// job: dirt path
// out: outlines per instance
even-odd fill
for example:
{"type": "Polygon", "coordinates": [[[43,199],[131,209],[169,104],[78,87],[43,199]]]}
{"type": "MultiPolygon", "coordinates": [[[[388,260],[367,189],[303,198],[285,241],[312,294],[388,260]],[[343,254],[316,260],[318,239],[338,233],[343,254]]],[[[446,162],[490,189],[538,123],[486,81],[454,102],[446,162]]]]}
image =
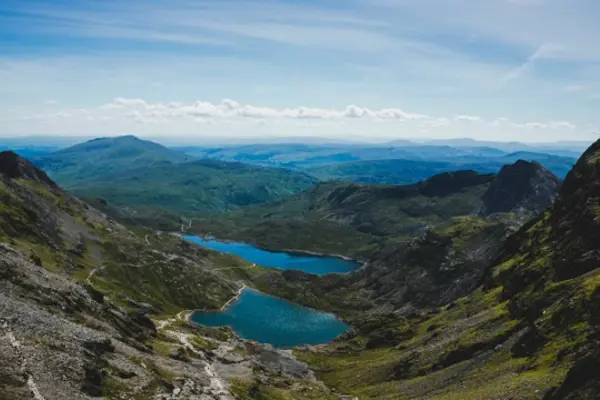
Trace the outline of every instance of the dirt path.
{"type": "Polygon", "coordinates": [[[223,399],[234,399],[227,388],[227,381],[220,377],[218,373],[207,359],[204,353],[197,350],[190,341],[190,335],[174,329],[168,329],[175,321],[181,321],[186,319],[186,311],[182,311],[172,318],[160,321],[157,321],[157,329],[162,330],[164,334],[175,339],[183,346],[202,360],[204,364],[204,370],[209,378],[209,389],[213,395],[222,396],[223,399]]]}
{"type": "Polygon", "coordinates": [[[248,287],[244,284],[242,284],[242,286],[238,291],[235,296],[231,298],[228,302],[223,305],[220,310],[222,311],[226,309],[230,304],[239,299],[240,296],[244,289],[245,289],[248,287]]]}

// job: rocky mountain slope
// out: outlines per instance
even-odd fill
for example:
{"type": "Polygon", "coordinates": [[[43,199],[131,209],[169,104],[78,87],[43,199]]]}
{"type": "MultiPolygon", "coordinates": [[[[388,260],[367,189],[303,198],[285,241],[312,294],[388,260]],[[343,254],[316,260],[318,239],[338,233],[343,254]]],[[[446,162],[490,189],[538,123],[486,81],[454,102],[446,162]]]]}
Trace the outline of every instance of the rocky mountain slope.
{"type": "Polygon", "coordinates": [[[527,216],[536,215],[551,205],[555,198],[561,181],[538,163],[519,160],[514,164],[504,166],[486,192],[483,197],[482,215],[489,215],[495,213],[513,212],[527,216]]]}
{"type": "Polygon", "coordinates": [[[135,232],[117,223],[59,188],[46,174],[12,152],[2,152],[0,156],[0,400],[51,400],[104,398],[109,399],[246,399],[250,398],[339,399],[340,395],[334,394],[315,378],[307,366],[287,353],[268,347],[238,340],[228,329],[199,328],[186,322],[184,309],[219,308],[240,288],[240,280],[260,273],[260,269],[238,259],[203,250],[173,235],[137,228],[135,232]]]}
{"type": "MultiPolygon", "coordinates": [[[[554,204],[501,243],[484,264],[479,284],[459,297],[441,302],[437,307],[413,308],[412,312],[390,312],[390,309],[372,309],[352,333],[334,343],[312,351],[298,351],[299,355],[317,369],[318,375],[330,385],[364,398],[391,399],[596,399],[600,394],[600,385],[595,372],[600,364],[600,327],[597,313],[600,288],[600,247],[597,240],[600,234],[598,206],[600,199],[600,140],[581,157],[567,177],[554,204]]],[[[428,255],[436,252],[421,253],[421,265],[427,270],[428,255]]],[[[409,249],[399,268],[405,268],[412,259],[409,249]]],[[[432,246],[437,238],[424,238],[432,246]]]]}

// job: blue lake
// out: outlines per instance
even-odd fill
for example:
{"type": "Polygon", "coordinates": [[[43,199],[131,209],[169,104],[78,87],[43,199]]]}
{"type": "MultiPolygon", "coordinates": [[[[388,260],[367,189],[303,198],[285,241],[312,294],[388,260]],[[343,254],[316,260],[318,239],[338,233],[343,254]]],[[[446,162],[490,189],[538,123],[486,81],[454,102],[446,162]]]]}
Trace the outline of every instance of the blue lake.
{"type": "Polygon", "coordinates": [[[203,325],[214,326],[229,326],[243,338],[271,344],[277,347],[284,348],[307,344],[313,345],[326,343],[348,330],[349,326],[332,314],[313,310],[251,289],[244,289],[237,300],[233,302],[223,311],[205,312],[194,312],[190,320],[203,325]]]}
{"type": "Polygon", "coordinates": [[[184,238],[200,245],[204,247],[223,252],[233,254],[262,266],[267,267],[283,269],[293,269],[315,274],[340,273],[345,273],[356,269],[361,265],[357,262],[353,261],[331,256],[316,256],[285,252],[281,251],[277,252],[268,251],[245,243],[235,242],[221,241],[214,239],[207,239],[193,235],[183,235],[184,238]]]}

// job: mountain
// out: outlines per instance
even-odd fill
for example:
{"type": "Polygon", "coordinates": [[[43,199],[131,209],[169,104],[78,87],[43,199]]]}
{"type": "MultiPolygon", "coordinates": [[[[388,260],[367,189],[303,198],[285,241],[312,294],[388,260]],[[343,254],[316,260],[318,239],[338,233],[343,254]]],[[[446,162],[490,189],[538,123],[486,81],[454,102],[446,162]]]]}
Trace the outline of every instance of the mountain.
{"type": "Polygon", "coordinates": [[[212,160],[196,160],[185,154],[152,142],[142,140],[132,136],[95,139],[54,153],[36,158],[35,162],[63,187],[114,216],[133,220],[160,227],[178,225],[183,216],[229,210],[237,207],[264,202],[295,193],[315,183],[316,179],[300,172],[249,165],[236,162],[224,162],[212,160]]]}
{"type": "Polygon", "coordinates": [[[98,138],[60,150],[56,152],[34,158],[37,166],[43,169],[54,179],[63,185],[69,183],[92,178],[98,175],[108,173],[118,173],[128,169],[137,168],[144,168],[164,163],[180,163],[190,161],[191,157],[153,142],[142,140],[134,136],[123,136],[112,138],[98,138]]]}
{"type": "MultiPolygon", "coordinates": [[[[312,205],[309,212],[304,211],[286,215],[286,219],[332,219],[349,232],[354,222],[342,218],[342,210],[360,221],[370,217],[371,227],[391,226],[386,230],[371,230],[371,237],[354,238],[354,243],[344,243],[347,249],[337,248],[343,255],[356,254],[368,263],[361,269],[342,278],[331,277],[323,282],[311,281],[309,289],[294,280],[299,276],[290,273],[280,276],[260,277],[259,287],[287,298],[295,299],[294,293],[303,293],[303,303],[312,307],[330,309],[349,318],[357,317],[354,311],[380,307],[393,308],[395,313],[405,313],[413,310],[441,306],[459,297],[468,295],[481,283],[488,265],[504,243],[505,239],[531,218],[548,208],[556,197],[560,181],[551,173],[538,164],[521,160],[514,164],[505,166],[497,176],[477,174],[471,171],[440,174],[417,185],[398,186],[398,190],[413,191],[410,195],[393,197],[388,206],[375,201],[376,185],[370,187],[352,209],[342,202],[322,208],[318,205],[312,205]],[[408,224],[407,210],[413,221],[420,221],[422,226],[408,224]],[[414,202],[424,208],[406,207],[414,202]],[[469,193],[473,187],[484,190],[469,193]],[[358,293],[362,294],[360,300],[353,296],[358,293]],[[321,211],[315,216],[311,216],[317,209],[321,211]]],[[[313,242],[306,240],[295,242],[306,246],[332,246],[328,230],[321,229],[313,242]]],[[[347,232],[346,238],[353,237],[347,232]]]]}
{"type": "Polygon", "coordinates": [[[208,251],[189,244],[179,237],[138,227],[132,231],[65,192],[42,171],[12,152],[1,152],[0,157],[0,400],[55,399],[89,400],[94,398],[121,399],[209,399],[232,400],[252,396],[258,398],[313,399],[340,400],[343,396],[333,393],[314,378],[314,374],[291,354],[258,344],[237,339],[228,328],[200,327],[187,322],[185,309],[220,309],[241,287],[240,281],[261,273],[262,269],[236,258],[208,251]]]}
{"type": "Polygon", "coordinates": [[[537,215],[553,203],[561,181],[553,174],[538,163],[519,160],[514,164],[504,166],[500,171],[491,185],[483,196],[483,203],[481,214],[486,215],[513,211],[520,214],[530,214],[537,215]]]}
{"type": "Polygon", "coordinates": [[[228,210],[239,207],[270,201],[280,197],[291,195],[315,183],[316,179],[303,173],[284,169],[263,167],[239,163],[210,160],[199,160],[191,162],[175,164],[165,164],[119,172],[103,174],[68,184],[66,187],[78,196],[88,198],[102,198],[112,206],[124,209],[137,210],[137,217],[143,217],[143,210],[152,209],[168,213],[187,216],[228,210]]]}
{"type": "MultiPolygon", "coordinates": [[[[248,207],[200,220],[197,225],[200,232],[227,238],[248,241],[270,248],[290,248],[358,256],[365,256],[389,241],[404,242],[426,230],[432,225],[441,223],[454,217],[477,214],[483,205],[483,197],[496,178],[494,174],[482,174],[470,170],[441,173],[417,184],[404,185],[361,184],[335,181],[317,184],[295,195],[265,204],[248,207]]],[[[538,200],[526,206],[539,207],[550,202],[554,193],[544,192],[538,200]]]]}
{"type": "MultiPolygon", "coordinates": [[[[360,398],[427,399],[486,399],[519,398],[553,400],[597,399],[600,395],[600,384],[595,372],[600,366],[600,260],[598,204],[600,200],[600,144],[599,140],[587,150],[566,177],[553,204],[512,233],[488,217],[474,216],[456,218],[435,226],[404,248],[388,253],[349,276],[316,278],[289,273],[262,282],[286,297],[339,310],[355,323],[353,332],[316,351],[306,349],[298,353],[328,385],[360,398]]],[[[514,179],[517,184],[524,178],[514,172],[525,169],[536,172],[534,182],[541,176],[538,166],[521,163],[505,171],[503,179],[514,179]]]]}
{"type": "Polygon", "coordinates": [[[260,165],[302,169],[308,169],[317,176],[325,178],[351,179],[359,181],[386,183],[409,183],[417,181],[418,177],[403,173],[402,168],[409,165],[407,161],[419,161],[427,163],[448,163],[450,170],[467,169],[474,169],[481,172],[496,171],[503,165],[521,159],[540,162],[560,177],[564,177],[581,153],[554,147],[548,149],[525,145],[503,147],[494,142],[469,142],[463,146],[460,142],[448,142],[453,145],[433,142],[419,143],[401,141],[384,144],[328,144],[282,143],[216,147],[186,147],[178,149],[194,157],[217,159],[225,161],[238,161],[260,165]],[[387,164],[378,162],[390,160],[389,166],[394,169],[388,177],[383,169],[387,164]],[[349,163],[338,170],[336,166],[340,163],[349,163]],[[370,177],[368,172],[375,172],[377,178],[370,177]],[[375,167],[370,167],[367,161],[373,162],[375,167]],[[396,166],[392,160],[398,160],[396,166]]]}
{"type": "MultiPolygon", "coordinates": [[[[346,162],[335,163],[330,165],[307,168],[306,172],[323,180],[328,180],[335,179],[366,183],[409,184],[430,178],[432,176],[442,172],[449,172],[461,169],[462,165],[450,162],[397,159],[392,160],[373,160],[346,162]]],[[[476,165],[473,169],[481,173],[495,173],[498,169],[498,163],[489,163],[482,165],[476,165]]]]}
{"type": "Polygon", "coordinates": [[[525,160],[538,162],[558,176],[564,178],[575,162],[575,158],[562,157],[539,153],[527,152],[519,152],[493,157],[470,156],[466,155],[447,159],[442,158],[438,161],[399,159],[354,161],[334,163],[329,165],[307,168],[306,172],[324,180],[331,179],[337,179],[368,183],[408,184],[423,180],[439,173],[467,169],[471,169],[481,173],[497,173],[504,165],[513,163],[519,160],[525,160]]]}

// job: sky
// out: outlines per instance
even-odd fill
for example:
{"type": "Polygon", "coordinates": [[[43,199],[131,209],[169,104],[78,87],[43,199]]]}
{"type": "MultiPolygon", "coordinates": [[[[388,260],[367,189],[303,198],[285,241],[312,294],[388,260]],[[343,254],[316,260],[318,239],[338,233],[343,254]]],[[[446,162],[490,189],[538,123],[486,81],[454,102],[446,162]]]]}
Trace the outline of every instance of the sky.
{"type": "Polygon", "coordinates": [[[105,136],[135,134],[146,137],[218,138],[325,137],[340,139],[387,140],[465,137],[486,140],[535,142],[565,140],[595,140],[600,132],[600,1],[594,0],[104,0],[1,0],[0,5],[0,136],[43,135],[105,136]]]}

